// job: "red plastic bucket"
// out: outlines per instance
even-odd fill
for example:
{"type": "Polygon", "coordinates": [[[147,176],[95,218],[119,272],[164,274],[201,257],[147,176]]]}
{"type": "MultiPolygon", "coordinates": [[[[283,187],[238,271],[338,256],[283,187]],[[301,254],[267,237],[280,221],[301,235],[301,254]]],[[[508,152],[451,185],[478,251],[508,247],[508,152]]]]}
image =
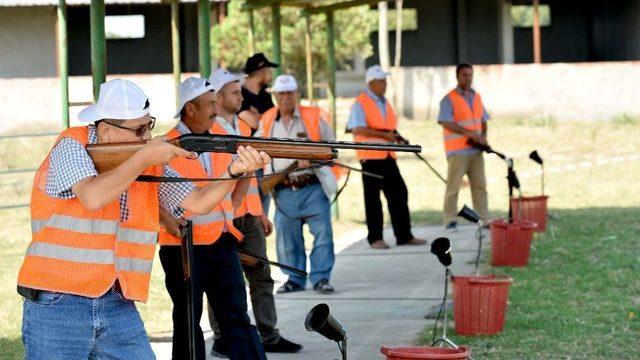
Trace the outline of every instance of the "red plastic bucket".
{"type": "Polygon", "coordinates": [[[478,276],[453,276],[451,279],[453,286],[454,320],[456,333],[460,335],[489,335],[499,333],[504,326],[509,286],[514,281],[511,277],[503,275],[482,275],[478,276]]]}
{"type": "Polygon", "coordinates": [[[542,232],[546,231],[547,217],[547,204],[548,196],[532,196],[534,197],[511,198],[511,206],[513,213],[513,218],[517,220],[534,221],[537,225],[534,231],[537,232],[542,232]],[[519,213],[521,209],[522,214],[519,213]]]}
{"type": "Polygon", "coordinates": [[[468,358],[470,355],[470,350],[465,347],[459,347],[458,349],[430,347],[422,346],[389,348],[389,347],[383,345],[380,350],[382,354],[386,355],[388,360],[422,359],[457,359],[462,360],[468,358]]]}
{"type": "Polygon", "coordinates": [[[512,224],[501,219],[492,220],[490,227],[491,231],[491,264],[495,266],[503,266],[522,267],[527,265],[530,251],[530,245],[536,223],[531,221],[514,221],[512,224]]]}

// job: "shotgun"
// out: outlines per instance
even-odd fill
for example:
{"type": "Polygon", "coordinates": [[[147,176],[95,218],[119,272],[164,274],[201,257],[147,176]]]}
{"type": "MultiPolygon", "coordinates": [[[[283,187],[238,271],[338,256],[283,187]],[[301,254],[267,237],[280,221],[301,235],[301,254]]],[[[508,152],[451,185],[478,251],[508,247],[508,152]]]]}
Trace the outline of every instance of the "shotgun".
{"type": "MultiPolygon", "coordinates": [[[[419,153],[422,149],[420,145],[388,144],[361,142],[329,141],[319,141],[277,138],[243,137],[245,136],[204,134],[185,134],[167,141],[171,144],[199,154],[205,152],[217,152],[234,154],[239,146],[250,146],[259,151],[263,151],[273,158],[284,158],[302,160],[328,161],[337,159],[338,149],[394,151],[419,153]]],[[[124,162],[143,146],[147,142],[131,142],[127,143],[90,144],[86,148],[96,167],[99,174],[108,171],[124,162]]]]}

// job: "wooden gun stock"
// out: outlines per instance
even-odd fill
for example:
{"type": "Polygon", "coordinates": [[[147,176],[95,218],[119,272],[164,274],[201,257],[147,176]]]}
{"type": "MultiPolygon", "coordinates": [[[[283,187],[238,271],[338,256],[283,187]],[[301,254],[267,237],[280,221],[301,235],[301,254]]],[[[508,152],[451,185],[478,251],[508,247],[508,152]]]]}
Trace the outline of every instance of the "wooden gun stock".
{"type": "MultiPolygon", "coordinates": [[[[237,146],[251,146],[258,151],[263,151],[268,154],[271,158],[281,158],[302,160],[325,161],[329,161],[336,158],[336,151],[330,147],[316,146],[303,146],[283,144],[257,143],[253,143],[249,141],[238,141],[237,146]]],[[[87,150],[94,163],[98,173],[103,173],[113,169],[123,163],[144,146],[146,142],[128,143],[93,144],[87,146],[87,150]]],[[[176,139],[169,141],[175,145],[180,146],[179,141],[176,139]]],[[[187,147],[186,150],[191,150],[187,147]]]]}
{"type": "Polygon", "coordinates": [[[298,167],[298,162],[296,161],[289,166],[282,174],[278,174],[267,177],[262,178],[260,182],[260,187],[263,194],[268,194],[279,184],[285,180],[289,172],[296,170],[298,167]]]}

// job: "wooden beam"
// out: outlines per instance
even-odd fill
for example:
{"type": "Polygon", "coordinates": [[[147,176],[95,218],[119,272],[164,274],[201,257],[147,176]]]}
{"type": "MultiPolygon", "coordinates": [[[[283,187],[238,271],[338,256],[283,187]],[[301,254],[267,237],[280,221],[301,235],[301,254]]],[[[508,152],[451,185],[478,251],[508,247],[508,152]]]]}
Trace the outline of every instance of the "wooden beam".
{"type": "Polygon", "coordinates": [[[171,9],[171,27],[172,49],[172,65],[173,69],[174,85],[176,105],[179,105],[179,88],[181,80],[181,63],[180,44],[179,21],[179,0],[173,0],[170,5],[171,9]]]}
{"type": "Polygon", "coordinates": [[[276,76],[282,74],[282,70],[283,66],[281,60],[281,21],[280,4],[276,4],[271,6],[272,16],[272,48],[274,60],[279,66],[275,70],[276,76]]]}
{"type": "MultiPolygon", "coordinates": [[[[347,9],[352,7],[375,4],[380,2],[380,0],[352,0],[333,4],[324,6],[313,7],[309,7],[301,11],[303,16],[308,15],[312,15],[334,11],[347,9]]],[[[386,1],[392,1],[390,0],[383,0],[386,1]]]]}
{"type": "Polygon", "coordinates": [[[306,70],[307,93],[307,97],[311,102],[314,98],[313,89],[313,72],[312,49],[311,24],[311,17],[307,16],[305,18],[305,48],[306,70]]]}
{"type": "Polygon", "coordinates": [[[533,0],[533,45],[534,63],[541,64],[541,40],[540,27],[539,4],[539,0],[533,0]]]}

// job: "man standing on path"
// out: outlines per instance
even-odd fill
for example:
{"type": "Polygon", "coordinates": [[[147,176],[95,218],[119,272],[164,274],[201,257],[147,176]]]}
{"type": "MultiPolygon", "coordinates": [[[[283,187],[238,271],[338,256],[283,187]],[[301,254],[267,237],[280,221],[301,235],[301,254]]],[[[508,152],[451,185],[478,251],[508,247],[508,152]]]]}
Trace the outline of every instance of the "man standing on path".
{"type": "Polygon", "coordinates": [[[444,136],[444,142],[448,166],[447,184],[445,193],[443,219],[447,230],[455,231],[457,227],[456,216],[458,210],[457,205],[458,195],[463,176],[467,174],[470,184],[473,204],[474,208],[485,222],[488,218],[488,202],[483,154],[473,143],[487,145],[487,121],[490,117],[483,105],[480,95],[472,89],[473,69],[471,65],[462,62],[456,68],[457,87],[449,92],[440,102],[440,110],[437,120],[439,124],[443,126],[444,136]]]}
{"type": "MultiPolygon", "coordinates": [[[[302,270],[306,269],[306,256],[302,225],[308,224],[310,231],[314,237],[313,248],[310,255],[310,265],[309,280],[317,292],[328,294],[334,292],[334,288],[329,282],[335,259],[330,209],[330,201],[337,187],[336,180],[330,168],[325,166],[317,169],[302,171],[289,175],[283,182],[275,187],[274,198],[276,205],[275,221],[278,261],[286,265],[302,270]]],[[[266,112],[261,119],[258,136],[285,138],[298,138],[316,140],[334,140],[334,134],[326,120],[322,118],[320,108],[300,106],[297,82],[292,75],[281,75],[276,78],[273,89],[278,105],[266,112]]],[[[278,294],[305,290],[307,280],[304,276],[284,270],[289,277],[286,283],[277,290],[278,294]]],[[[265,170],[265,174],[284,171],[293,164],[295,160],[278,159],[265,170]]],[[[310,161],[298,161],[298,169],[311,166],[310,161]]]]}
{"type": "MultiPolygon", "coordinates": [[[[201,153],[196,160],[173,160],[167,165],[178,177],[197,178],[227,178],[228,180],[208,184],[185,182],[171,194],[171,201],[164,205],[163,220],[165,227],[161,229],[158,240],[161,246],[159,254],[165,274],[165,283],[173,304],[173,342],[172,355],[174,359],[187,359],[189,349],[186,293],[187,289],[183,277],[181,239],[176,225],[172,218],[183,218],[193,221],[193,301],[195,322],[196,358],[200,360],[206,357],[203,333],[199,325],[202,312],[203,292],[211,300],[224,337],[229,345],[229,358],[234,359],[266,359],[256,328],[251,325],[247,310],[247,302],[243,274],[236,248],[243,236],[234,225],[234,204],[239,204],[245,196],[250,183],[250,179],[238,179],[245,173],[251,173],[271,161],[263,151],[259,153],[250,147],[238,147],[246,151],[237,157],[224,153],[201,153]],[[218,192],[208,196],[217,200],[216,205],[199,212],[190,211],[185,206],[194,194],[211,185],[220,188],[218,192]]],[[[176,115],[181,120],[166,136],[173,138],[186,134],[208,134],[215,120],[216,98],[213,87],[205,79],[190,77],[180,84],[180,103],[176,115]]]]}
{"type": "MultiPolygon", "coordinates": [[[[252,264],[243,263],[244,274],[249,283],[249,291],[255,319],[265,352],[292,353],[300,351],[303,346],[289,341],[281,336],[276,326],[277,316],[273,292],[274,282],[271,276],[269,265],[259,262],[252,264]]],[[[238,244],[238,248],[267,259],[266,242],[266,237],[272,233],[273,225],[263,212],[258,190],[258,181],[254,178],[250,182],[247,194],[235,210],[234,226],[244,235],[243,241],[238,244]]],[[[223,69],[219,69],[210,76],[209,80],[217,95],[217,115],[211,131],[213,134],[251,136],[251,129],[247,124],[240,120],[236,114],[240,109],[243,99],[241,91],[240,78],[223,69]]],[[[212,349],[212,354],[221,357],[228,355],[228,349],[216,321],[212,306],[209,305],[209,321],[214,333],[214,343],[212,349]]]]}
{"type": "MultiPolygon", "coordinates": [[[[380,190],[384,193],[387,200],[389,212],[393,229],[398,245],[424,245],[427,241],[415,238],[411,232],[411,222],[408,204],[408,191],[396,163],[396,156],[394,152],[381,151],[359,150],[356,154],[364,171],[384,176],[383,180],[362,174],[366,217],[368,232],[367,238],[372,249],[386,249],[390,247],[383,241],[383,218],[382,205],[380,199],[380,190]]],[[[353,133],[356,142],[396,143],[397,118],[391,106],[384,96],[387,86],[386,78],[389,74],[377,64],[367,69],[365,78],[367,87],[356,99],[355,103],[352,107],[347,126],[347,132],[353,133]]]]}

